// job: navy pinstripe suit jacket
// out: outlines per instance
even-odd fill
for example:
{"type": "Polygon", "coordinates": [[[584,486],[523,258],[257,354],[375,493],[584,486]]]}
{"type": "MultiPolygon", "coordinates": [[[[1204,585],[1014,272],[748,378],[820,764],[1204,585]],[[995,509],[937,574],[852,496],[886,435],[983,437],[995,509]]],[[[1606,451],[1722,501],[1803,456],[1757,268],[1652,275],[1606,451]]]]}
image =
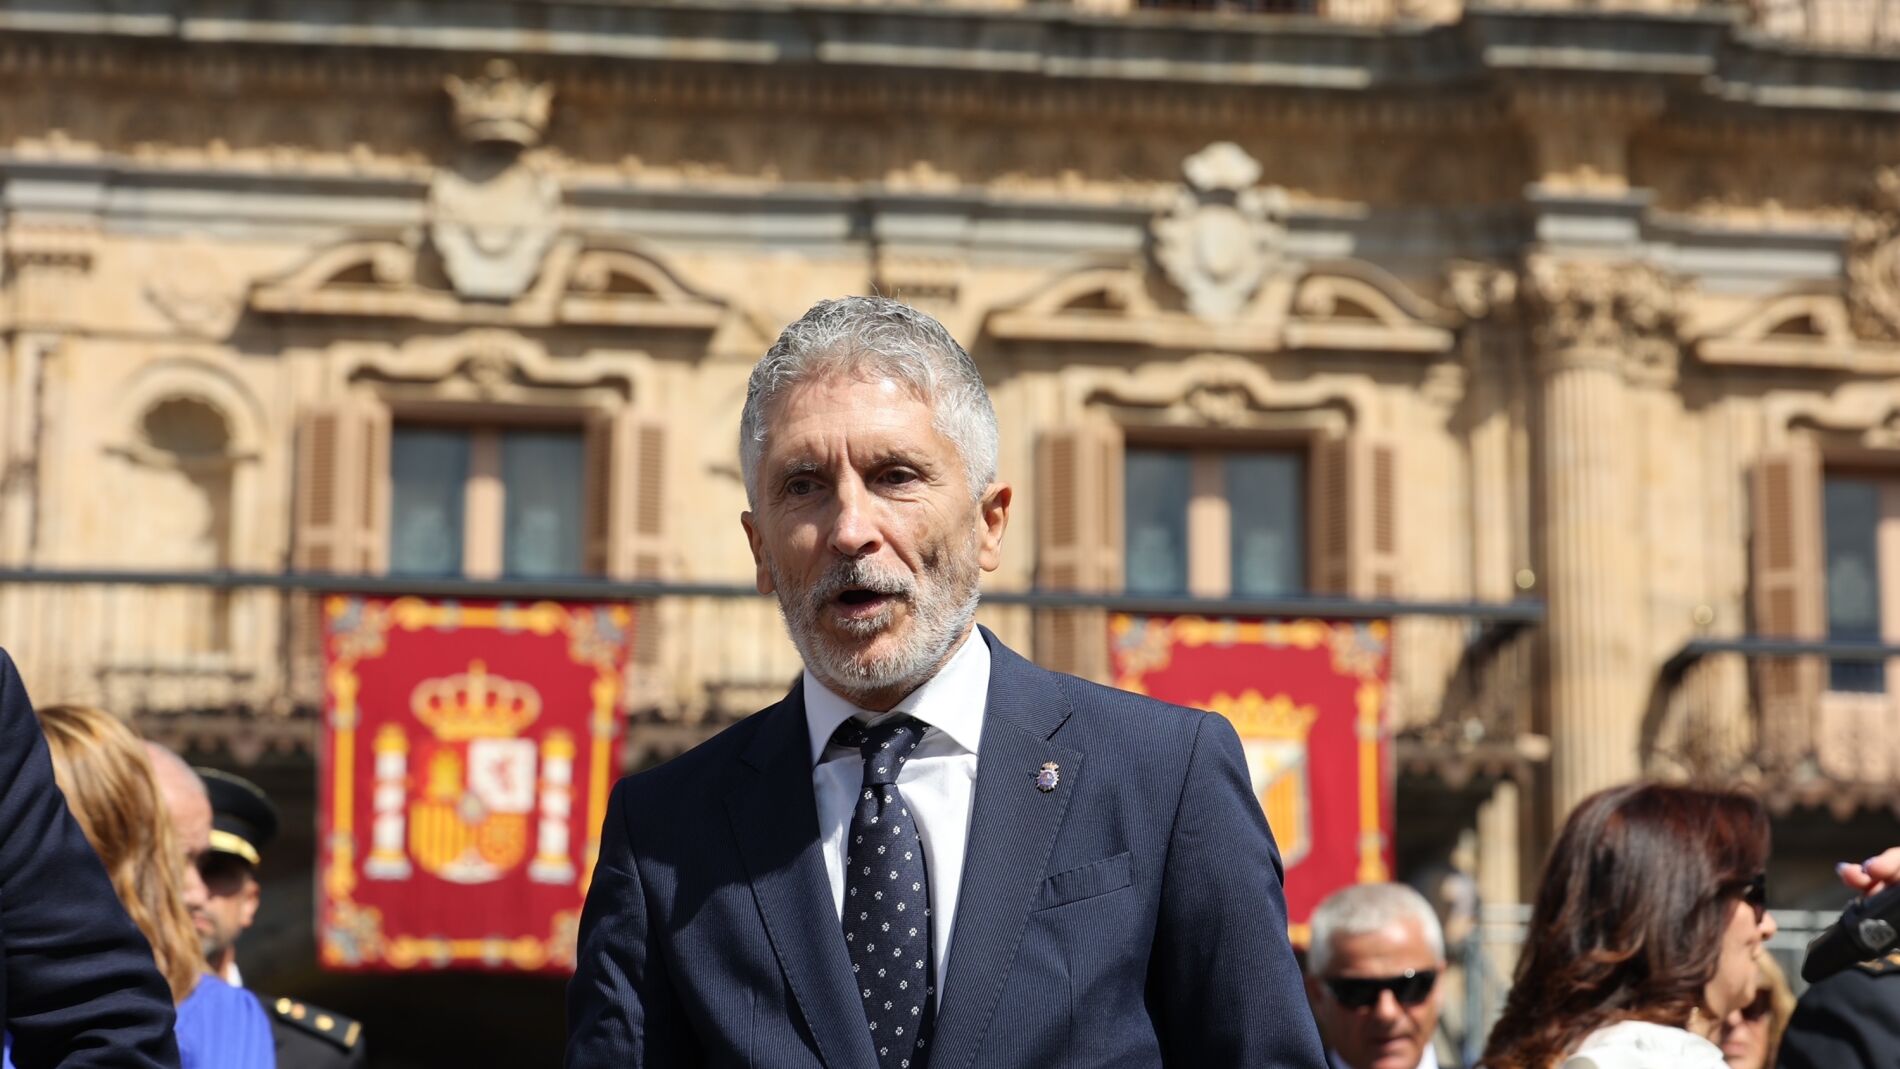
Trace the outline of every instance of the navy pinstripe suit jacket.
{"type": "MultiPolygon", "coordinates": [[[[1063,1066],[1324,1069],[1323,1054],[1289,943],[1278,853],[1249,783],[1239,739],[1223,717],[1180,709],[1036,668],[984,631],[993,665],[963,878],[929,1069],[1049,1069],[1063,1066]],[[1034,773],[1047,760],[1060,764],[1061,784],[1046,795],[1034,787],[1034,773]]],[[[568,991],[568,1069],[693,1066],[876,1069],[875,1057],[822,863],[801,691],[676,759],[617,784],[606,818],[600,856],[581,922],[579,961],[568,991]]]]}

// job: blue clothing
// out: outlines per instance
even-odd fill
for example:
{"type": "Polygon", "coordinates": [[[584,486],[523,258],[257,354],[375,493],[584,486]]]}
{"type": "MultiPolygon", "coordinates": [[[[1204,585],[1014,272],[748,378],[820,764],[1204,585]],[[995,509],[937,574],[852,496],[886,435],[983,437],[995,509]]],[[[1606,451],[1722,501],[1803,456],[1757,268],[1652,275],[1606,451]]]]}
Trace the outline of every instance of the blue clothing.
{"type": "MultiPolygon", "coordinates": [[[[176,1011],[176,1037],[183,1069],[276,1069],[275,1046],[270,1024],[256,997],[207,973],[176,1011]]],[[[13,1037],[9,1034],[0,1055],[0,1069],[14,1069],[12,1058],[13,1037]]]]}
{"type": "Polygon", "coordinates": [[[8,1047],[26,1069],[177,1069],[170,992],[158,972],[149,946],[120,903],[102,865],[70,813],[56,785],[49,750],[16,669],[4,652],[0,652],[0,1029],[8,1034],[8,1047]]]}
{"type": "Polygon", "coordinates": [[[275,1046],[271,1027],[257,998],[242,989],[231,986],[215,976],[205,974],[177,1010],[176,1031],[183,1069],[275,1069],[275,1046]]]}
{"type": "MultiPolygon", "coordinates": [[[[984,630],[993,658],[965,863],[928,1063],[931,1069],[1055,1069],[1059,1067],[1324,1069],[1324,1055],[1290,945],[1279,855],[1252,789],[1238,735],[1223,717],[1178,708],[1034,667],[984,630]],[[1051,790],[1037,784],[1046,762],[1061,770],[1051,790]]],[[[633,1066],[873,1069],[879,1064],[822,857],[802,689],[671,762],[621,781],[614,790],[580,927],[577,971],[568,988],[568,1069],[633,1066]]]]}

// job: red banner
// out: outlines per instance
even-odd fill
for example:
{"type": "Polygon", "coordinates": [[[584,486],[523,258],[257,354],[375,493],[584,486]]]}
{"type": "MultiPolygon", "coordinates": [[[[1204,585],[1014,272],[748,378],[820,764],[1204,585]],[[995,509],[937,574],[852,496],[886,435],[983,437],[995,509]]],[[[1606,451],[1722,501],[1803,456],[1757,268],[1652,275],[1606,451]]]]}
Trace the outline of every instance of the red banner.
{"type": "Polygon", "coordinates": [[[598,834],[615,770],[632,611],[621,605],[467,602],[334,596],[324,600],[326,677],[319,820],[319,946],[322,964],[335,970],[479,969],[561,972],[573,967],[578,915],[598,852],[598,834]]]}
{"type": "Polygon", "coordinates": [[[1310,912],[1327,894],[1350,883],[1388,880],[1392,870],[1392,777],[1386,714],[1390,653],[1388,622],[1273,621],[1115,615],[1109,623],[1116,687],[1227,716],[1241,737],[1252,781],[1281,850],[1286,869],[1286,893],[1294,942],[1304,946],[1310,912]]]}

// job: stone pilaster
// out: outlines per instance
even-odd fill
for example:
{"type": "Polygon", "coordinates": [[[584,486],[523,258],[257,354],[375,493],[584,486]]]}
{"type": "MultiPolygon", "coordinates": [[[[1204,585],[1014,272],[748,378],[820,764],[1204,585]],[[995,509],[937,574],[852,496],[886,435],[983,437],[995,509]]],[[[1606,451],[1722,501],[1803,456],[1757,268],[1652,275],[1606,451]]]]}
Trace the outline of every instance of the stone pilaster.
{"type": "Polygon", "coordinates": [[[1674,369],[1674,303],[1670,283],[1655,269],[1636,263],[1535,258],[1527,266],[1525,277],[1542,388],[1541,448],[1544,477],[1542,527],[1551,754],[1552,817],[1559,821],[1583,796],[1640,774],[1639,737],[1650,667],[1640,646],[1643,604],[1638,583],[1640,572],[1629,393],[1635,383],[1669,375],[1674,369]]]}

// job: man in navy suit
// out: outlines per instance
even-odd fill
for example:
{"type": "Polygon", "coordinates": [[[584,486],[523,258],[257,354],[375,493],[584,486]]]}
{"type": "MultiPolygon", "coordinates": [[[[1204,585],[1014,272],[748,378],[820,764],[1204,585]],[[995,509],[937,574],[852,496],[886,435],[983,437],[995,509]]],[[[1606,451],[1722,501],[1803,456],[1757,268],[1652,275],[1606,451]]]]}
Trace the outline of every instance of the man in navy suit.
{"type": "Polygon", "coordinates": [[[622,781],[614,792],[581,925],[577,972],[569,987],[568,1067],[746,1066],[911,1069],[1188,1066],[1323,1069],[1322,1052],[1289,944],[1279,858],[1228,722],[1037,669],[974,623],[979,572],[997,568],[1013,490],[996,478],[997,421],[975,364],[935,319],[886,299],[823,301],[785,331],[752,373],[741,428],[741,459],[751,510],[742,516],[762,593],[775,594],[806,671],[787,697],[672,762],[622,781]]]}
{"type": "Polygon", "coordinates": [[[0,650],[0,1000],[12,1063],[22,1069],[153,1069],[178,1066],[170,991],[157,970],[150,947],[122,907],[99,859],[69,811],[56,784],[49,749],[11,658],[0,650]]]}

